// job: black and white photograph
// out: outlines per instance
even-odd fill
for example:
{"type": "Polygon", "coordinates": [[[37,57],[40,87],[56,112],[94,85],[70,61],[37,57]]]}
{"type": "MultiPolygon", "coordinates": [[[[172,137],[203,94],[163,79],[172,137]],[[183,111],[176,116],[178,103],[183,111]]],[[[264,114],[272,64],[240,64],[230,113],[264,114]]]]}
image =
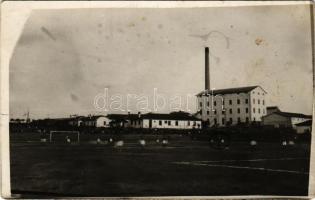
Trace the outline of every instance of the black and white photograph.
{"type": "Polygon", "coordinates": [[[21,31],[15,34],[12,22],[21,14],[8,9],[3,29],[12,35],[3,36],[2,40],[8,41],[16,34],[16,39],[10,51],[3,50],[2,55],[7,54],[7,67],[1,64],[2,77],[6,75],[7,87],[1,86],[1,97],[7,96],[8,114],[2,108],[1,117],[6,117],[7,130],[1,129],[8,138],[9,189],[12,197],[21,198],[86,197],[188,197],[237,196],[288,196],[310,197],[310,177],[313,101],[313,28],[313,9],[310,3],[251,4],[211,6],[210,2],[191,4],[164,2],[149,2],[144,6],[132,6],[138,2],[129,2],[129,6],[97,6],[68,7],[42,8],[38,7],[31,9],[23,22],[15,20],[21,31]]]}

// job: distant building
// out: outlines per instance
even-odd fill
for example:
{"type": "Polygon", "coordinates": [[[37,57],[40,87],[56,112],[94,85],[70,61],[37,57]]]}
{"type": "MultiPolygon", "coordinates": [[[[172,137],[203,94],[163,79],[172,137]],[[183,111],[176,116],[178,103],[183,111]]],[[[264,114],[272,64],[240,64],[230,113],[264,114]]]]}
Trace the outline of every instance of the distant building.
{"type": "Polygon", "coordinates": [[[200,129],[201,127],[201,120],[195,117],[188,113],[179,111],[180,112],[172,112],[168,114],[155,113],[151,113],[141,114],[142,113],[134,114],[128,114],[124,115],[120,114],[111,114],[106,117],[112,120],[112,124],[115,126],[134,128],[154,128],[177,129],[195,129],[193,128],[200,129]]]}
{"type": "Polygon", "coordinates": [[[82,117],[79,119],[81,121],[83,126],[88,127],[97,127],[95,128],[104,127],[110,127],[110,123],[111,121],[108,117],[101,115],[96,115],[92,116],[82,117]]]}
{"type": "Polygon", "coordinates": [[[282,127],[290,127],[295,129],[296,128],[296,124],[312,119],[312,116],[299,113],[292,113],[288,112],[276,111],[277,112],[273,112],[263,117],[263,124],[265,125],[269,125],[273,126],[277,128],[282,127]]]}
{"type": "Polygon", "coordinates": [[[149,113],[142,116],[142,127],[145,128],[158,128],[177,129],[198,129],[202,128],[201,120],[187,113],[183,112],[173,112],[169,114],[167,114],[149,113]]]}
{"type": "Polygon", "coordinates": [[[241,123],[260,122],[262,117],[267,114],[266,107],[266,96],[267,92],[263,88],[259,86],[250,86],[248,87],[244,87],[232,88],[213,90],[208,90],[201,92],[197,94],[198,108],[198,117],[208,124],[210,127],[215,126],[220,126],[235,125],[241,123]]]}
{"type": "Polygon", "coordinates": [[[281,110],[277,107],[279,106],[270,106],[266,108],[267,112],[267,116],[268,115],[274,112],[278,112],[281,110]]]}
{"type": "Polygon", "coordinates": [[[297,133],[300,134],[307,133],[311,133],[312,125],[312,120],[308,120],[297,124],[295,124],[297,133]]]}
{"type": "Polygon", "coordinates": [[[128,121],[127,120],[128,116],[125,114],[109,114],[106,116],[110,121],[110,127],[123,127],[127,126],[128,121]]]}

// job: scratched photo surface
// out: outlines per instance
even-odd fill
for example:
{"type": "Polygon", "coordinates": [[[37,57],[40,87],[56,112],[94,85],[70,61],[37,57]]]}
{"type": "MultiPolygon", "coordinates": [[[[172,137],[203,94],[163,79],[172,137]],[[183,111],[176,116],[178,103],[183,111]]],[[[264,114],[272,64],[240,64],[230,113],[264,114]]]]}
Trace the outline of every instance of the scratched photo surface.
{"type": "Polygon", "coordinates": [[[11,189],[13,194],[19,194],[25,197],[68,196],[182,196],[265,195],[308,196],[311,129],[313,84],[310,5],[294,5],[289,6],[255,6],[208,8],[133,8],[33,10],[25,25],[10,61],[10,141],[11,189]]]}

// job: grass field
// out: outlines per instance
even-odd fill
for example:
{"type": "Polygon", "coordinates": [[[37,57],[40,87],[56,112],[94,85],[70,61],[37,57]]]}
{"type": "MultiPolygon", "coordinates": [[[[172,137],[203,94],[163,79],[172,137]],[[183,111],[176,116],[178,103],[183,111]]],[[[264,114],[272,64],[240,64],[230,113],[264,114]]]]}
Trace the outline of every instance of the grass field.
{"type": "Polygon", "coordinates": [[[178,196],[223,195],[298,195],[303,196],[307,195],[308,185],[309,155],[309,145],[300,143],[284,148],[278,143],[258,143],[257,149],[251,150],[247,142],[231,142],[229,149],[217,150],[209,147],[209,143],[205,141],[195,141],[186,136],[171,136],[168,146],[164,147],[155,142],[156,135],[147,136],[147,145],[143,148],[137,144],[138,135],[125,137],[125,146],[116,148],[111,145],[103,145],[90,143],[72,144],[50,144],[31,141],[27,142],[20,141],[11,143],[11,174],[12,192],[28,196],[36,195],[41,196],[178,196]]]}

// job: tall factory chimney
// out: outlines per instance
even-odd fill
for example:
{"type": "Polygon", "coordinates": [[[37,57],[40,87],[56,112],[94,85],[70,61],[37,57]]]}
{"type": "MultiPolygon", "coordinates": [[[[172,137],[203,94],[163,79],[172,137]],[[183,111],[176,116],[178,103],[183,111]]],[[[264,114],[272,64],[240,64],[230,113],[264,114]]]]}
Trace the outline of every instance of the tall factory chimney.
{"type": "Polygon", "coordinates": [[[210,76],[209,61],[209,47],[205,47],[205,90],[210,90],[210,76]]]}

